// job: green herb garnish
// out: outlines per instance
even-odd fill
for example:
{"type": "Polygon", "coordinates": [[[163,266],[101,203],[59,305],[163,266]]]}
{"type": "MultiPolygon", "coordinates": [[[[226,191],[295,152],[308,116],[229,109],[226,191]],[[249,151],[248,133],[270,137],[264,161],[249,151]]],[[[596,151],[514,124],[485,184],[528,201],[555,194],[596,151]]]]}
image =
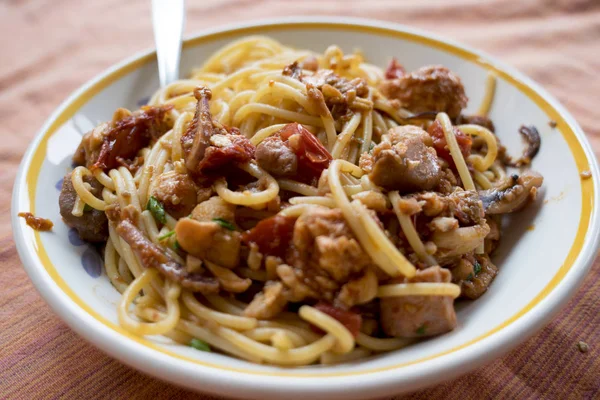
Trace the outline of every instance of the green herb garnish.
{"type": "Polygon", "coordinates": [[[421,325],[415,332],[419,335],[424,335],[426,330],[426,326],[425,325],[421,325]]]}
{"type": "Polygon", "coordinates": [[[176,239],[173,244],[173,248],[175,251],[179,251],[181,249],[180,245],[176,239]]]}
{"type": "Polygon", "coordinates": [[[85,204],[83,210],[84,214],[85,213],[93,211],[93,206],[92,208],[89,204],[85,204]]]}
{"type": "Polygon", "coordinates": [[[236,227],[230,222],[224,219],[220,218],[213,218],[213,220],[211,220],[215,222],[226,229],[233,231],[236,230],[236,227]]]}
{"type": "Polygon", "coordinates": [[[195,338],[194,338],[190,341],[189,345],[194,348],[201,351],[211,352],[211,349],[209,345],[205,342],[199,339],[195,338]]]}
{"type": "Polygon", "coordinates": [[[167,223],[166,222],[166,216],[164,208],[162,204],[152,195],[147,202],[146,209],[149,210],[155,219],[157,221],[163,224],[167,223]]]}
{"type": "Polygon", "coordinates": [[[470,273],[466,278],[467,281],[471,281],[473,278],[473,273],[470,273]]]}
{"type": "Polygon", "coordinates": [[[480,273],[482,268],[480,263],[477,260],[474,265],[474,274],[477,275],[480,273]]]}
{"type": "Polygon", "coordinates": [[[173,231],[168,232],[163,235],[158,237],[158,240],[161,241],[162,241],[174,235],[175,234],[175,230],[171,230],[173,231]]]}

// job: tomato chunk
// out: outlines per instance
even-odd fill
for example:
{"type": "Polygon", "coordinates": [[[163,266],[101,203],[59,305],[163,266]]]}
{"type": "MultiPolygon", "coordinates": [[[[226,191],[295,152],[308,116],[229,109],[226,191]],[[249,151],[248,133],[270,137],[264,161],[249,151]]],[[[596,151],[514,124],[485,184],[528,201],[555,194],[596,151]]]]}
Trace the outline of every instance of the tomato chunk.
{"type": "Polygon", "coordinates": [[[104,137],[97,159],[93,160],[93,164],[90,169],[100,169],[108,171],[121,165],[127,160],[133,159],[140,150],[148,145],[152,139],[156,139],[166,132],[166,125],[162,122],[166,113],[173,106],[164,106],[162,107],[145,107],[131,115],[113,123],[108,129],[104,137]]]}
{"type": "MultiPolygon", "coordinates": [[[[437,120],[429,126],[428,132],[433,140],[433,145],[439,157],[447,161],[451,168],[455,169],[455,165],[447,145],[442,126],[437,120]]],[[[458,145],[465,160],[467,159],[471,152],[472,140],[470,136],[464,133],[455,126],[453,129],[458,145]]]]}
{"type": "Polygon", "coordinates": [[[388,79],[396,79],[400,78],[404,76],[406,72],[404,68],[394,56],[390,62],[385,72],[385,78],[388,79]]]}
{"type": "Polygon", "coordinates": [[[242,241],[248,245],[252,243],[256,244],[263,255],[271,255],[283,258],[290,245],[292,239],[295,221],[298,218],[286,216],[276,215],[275,216],[262,220],[253,228],[242,235],[242,241]]]}
{"type": "Polygon", "coordinates": [[[290,123],[281,129],[278,133],[282,140],[287,141],[289,146],[298,158],[299,170],[311,178],[319,178],[323,170],[327,169],[332,160],[332,156],[328,151],[319,141],[316,137],[300,124],[296,123],[290,123]]]}
{"type": "Polygon", "coordinates": [[[213,173],[221,168],[237,162],[241,164],[248,162],[254,157],[255,147],[246,137],[234,131],[234,134],[220,135],[223,139],[224,143],[222,147],[214,146],[210,146],[206,149],[204,157],[200,162],[197,169],[199,174],[206,173],[213,173]]]}
{"type": "Polygon", "coordinates": [[[337,320],[343,325],[351,332],[354,337],[356,337],[360,331],[362,323],[362,319],[361,315],[355,312],[338,308],[328,303],[320,302],[315,305],[315,308],[324,313],[327,314],[337,320]]]}

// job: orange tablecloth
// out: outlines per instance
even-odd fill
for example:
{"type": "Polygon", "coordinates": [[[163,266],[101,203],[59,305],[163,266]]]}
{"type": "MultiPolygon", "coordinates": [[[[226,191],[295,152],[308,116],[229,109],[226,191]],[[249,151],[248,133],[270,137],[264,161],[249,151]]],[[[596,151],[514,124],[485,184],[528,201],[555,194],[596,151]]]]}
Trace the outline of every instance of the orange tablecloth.
{"type": "MultiPolygon", "coordinates": [[[[76,335],[52,313],[35,290],[23,270],[13,242],[9,219],[11,190],[20,158],[36,132],[53,109],[73,90],[110,65],[139,50],[152,46],[149,1],[3,0],[0,4],[0,370],[0,398],[191,398],[198,395],[141,374],[109,358],[76,335]]],[[[423,28],[481,49],[517,67],[547,88],[573,113],[600,154],[600,127],[597,122],[600,105],[600,56],[600,2],[596,0],[521,1],[517,0],[476,1],[308,0],[285,1],[263,0],[188,0],[187,33],[232,22],[281,15],[343,15],[378,18],[423,28]]],[[[483,368],[461,378],[408,396],[413,399],[557,398],[589,399],[600,397],[600,264],[598,260],[576,296],[554,321],[537,335],[504,357],[483,368]],[[588,353],[578,351],[579,340],[589,343],[588,353]]]]}

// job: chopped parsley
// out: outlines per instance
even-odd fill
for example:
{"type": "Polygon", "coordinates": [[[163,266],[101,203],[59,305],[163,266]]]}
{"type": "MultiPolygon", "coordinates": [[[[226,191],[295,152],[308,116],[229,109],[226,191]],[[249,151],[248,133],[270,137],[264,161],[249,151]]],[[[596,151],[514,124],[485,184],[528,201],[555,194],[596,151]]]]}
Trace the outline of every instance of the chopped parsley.
{"type": "Polygon", "coordinates": [[[416,332],[416,334],[420,335],[424,335],[426,331],[426,327],[424,324],[422,325],[418,328],[417,328],[415,332],[416,332]]]}
{"type": "Polygon", "coordinates": [[[473,273],[470,273],[466,278],[465,280],[470,281],[473,279],[473,273]]]}
{"type": "Polygon", "coordinates": [[[174,235],[175,234],[175,230],[171,230],[173,231],[168,232],[163,235],[158,237],[158,240],[161,241],[162,241],[174,235]]]}
{"type": "Polygon", "coordinates": [[[175,240],[173,244],[173,248],[175,251],[179,251],[181,247],[180,246],[177,240],[175,240]]]}
{"type": "Polygon", "coordinates": [[[157,221],[163,224],[167,223],[166,222],[166,214],[163,206],[154,196],[150,196],[145,209],[149,210],[155,219],[157,221]]]}
{"type": "Polygon", "coordinates": [[[92,208],[89,204],[85,204],[83,210],[84,214],[85,213],[93,211],[93,206],[92,208]]]}
{"type": "Polygon", "coordinates": [[[212,222],[213,221],[215,222],[226,229],[233,231],[236,230],[236,227],[230,222],[222,218],[213,218],[212,222]]]}
{"type": "Polygon", "coordinates": [[[480,263],[477,260],[474,265],[474,272],[475,276],[479,274],[480,273],[482,268],[480,263]]]}
{"type": "Polygon", "coordinates": [[[211,348],[210,347],[207,343],[199,339],[195,338],[194,338],[190,341],[189,346],[201,351],[210,352],[211,352],[211,348]]]}

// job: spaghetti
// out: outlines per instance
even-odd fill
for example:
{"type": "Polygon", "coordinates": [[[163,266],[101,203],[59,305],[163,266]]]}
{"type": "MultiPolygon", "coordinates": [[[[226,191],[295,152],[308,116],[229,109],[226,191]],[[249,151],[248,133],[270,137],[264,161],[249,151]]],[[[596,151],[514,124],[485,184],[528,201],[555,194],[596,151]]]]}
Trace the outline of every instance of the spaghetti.
{"type": "Polygon", "coordinates": [[[522,207],[521,193],[533,198],[542,178],[530,171],[519,177],[508,175],[496,134],[485,126],[494,96],[495,76],[489,76],[479,116],[462,118],[463,125],[453,124],[467,101],[459,78],[443,67],[429,67],[407,74],[396,60],[385,70],[367,63],[361,53],[345,54],[335,45],[321,54],[289,48],[267,37],[254,36],[232,43],[216,52],[188,78],[163,87],[137,112],[118,109],[111,120],[85,135],[73,161],[78,165],[64,182],[60,200],[61,214],[87,240],[104,243],[105,273],[122,297],[118,307],[119,322],[126,330],[139,335],[165,335],[176,342],[203,349],[210,348],[253,362],[289,366],[350,362],[401,348],[420,338],[450,331],[456,323],[453,302],[458,296],[475,298],[484,293],[497,270],[488,257],[499,241],[499,215],[522,207]],[[418,74],[431,74],[433,83],[419,83],[418,74]]]}

